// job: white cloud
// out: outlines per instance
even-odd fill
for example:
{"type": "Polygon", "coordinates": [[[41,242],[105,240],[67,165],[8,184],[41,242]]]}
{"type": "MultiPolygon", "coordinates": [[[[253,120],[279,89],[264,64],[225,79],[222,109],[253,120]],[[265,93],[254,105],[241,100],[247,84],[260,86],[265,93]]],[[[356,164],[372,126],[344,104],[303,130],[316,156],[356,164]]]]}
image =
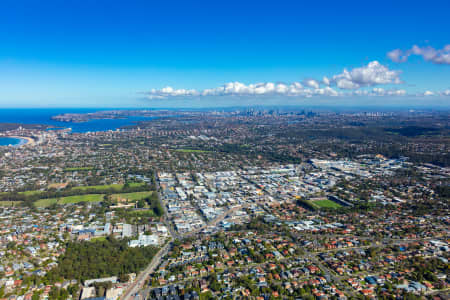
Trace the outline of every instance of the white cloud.
{"type": "Polygon", "coordinates": [[[371,61],[368,65],[352,69],[345,69],[339,74],[329,77],[324,76],[321,80],[311,79],[307,79],[302,82],[283,83],[279,82],[275,83],[271,82],[247,84],[236,81],[227,83],[221,86],[201,90],[189,89],[176,89],[170,86],[160,89],[153,89],[145,93],[148,99],[190,98],[213,97],[220,97],[224,96],[233,97],[282,97],[307,98],[316,96],[329,97],[368,96],[366,97],[381,96],[388,97],[405,96],[414,97],[433,96],[446,97],[450,96],[450,88],[443,91],[426,91],[422,93],[413,94],[409,94],[403,89],[387,89],[379,85],[402,83],[399,77],[400,71],[392,70],[376,61],[371,61]]]}
{"type": "Polygon", "coordinates": [[[386,91],[382,88],[373,88],[373,89],[372,91],[376,94],[382,94],[382,96],[385,92],[386,91]]]}
{"type": "Polygon", "coordinates": [[[380,88],[376,87],[378,88],[373,88],[372,91],[367,95],[378,96],[403,96],[407,94],[405,90],[401,89],[396,89],[386,90],[382,88],[380,88]]]}
{"type": "MultiPolygon", "coordinates": [[[[355,84],[352,80],[345,78],[340,78],[336,80],[335,81],[337,85],[340,89],[356,89],[360,88],[360,85],[356,83],[355,84]]],[[[348,71],[343,71],[346,72],[348,71]]]]}
{"type": "Polygon", "coordinates": [[[316,95],[337,96],[341,93],[328,86],[321,88],[319,82],[315,80],[309,80],[305,82],[306,88],[302,83],[294,82],[290,84],[282,83],[274,83],[270,82],[251,84],[247,85],[240,82],[230,82],[218,87],[209,89],[205,89],[201,91],[182,89],[174,89],[171,87],[167,87],[159,90],[155,89],[145,93],[148,99],[164,99],[174,97],[188,97],[223,96],[287,96],[291,97],[295,96],[306,97],[310,97],[316,95]]]}
{"type": "Polygon", "coordinates": [[[316,89],[319,89],[320,86],[318,81],[313,79],[308,79],[303,82],[306,86],[316,89]]]}
{"type": "Polygon", "coordinates": [[[392,61],[397,62],[403,62],[407,61],[408,57],[408,55],[404,55],[406,54],[401,50],[399,49],[395,49],[387,53],[387,55],[392,61]]]}
{"type": "Polygon", "coordinates": [[[288,88],[285,84],[275,84],[270,82],[266,83],[261,83],[246,85],[242,83],[238,82],[231,82],[217,88],[209,89],[205,89],[202,93],[203,96],[213,96],[236,95],[262,95],[267,94],[280,93],[285,94],[288,88]]]}
{"type": "Polygon", "coordinates": [[[387,92],[389,94],[387,95],[398,96],[405,96],[407,94],[406,90],[402,89],[397,89],[399,90],[391,90],[387,92]]]}
{"type": "Polygon", "coordinates": [[[422,47],[415,45],[412,48],[405,51],[398,49],[393,50],[387,53],[387,55],[392,61],[397,62],[405,62],[408,60],[409,56],[414,55],[421,56],[424,60],[432,62],[436,64],[450,64],[450,43],[441,49],[436,49],[430,46],[422,47]]]}
{"type": "Polygon", "coordinates": [[[361,87],[378,85],[383,84],[398,84],[402,82],[399,77],[400,71],[389,70],[386,66],[382,65],[377,61],[372,61],[368,65],[359,68],[355,68],[349,71],[345,68],[342,73],[332,77],[332,81],[341,89],[357,89],[361,87]]]}
{"type": "Polygon", "coordinates": [[[327,87],[316,89],[314,91],[315,94],[318,95],[334,96],[338,96],[342,94],[338,92],[330,87],[327,86],[327,87]]]}
{"type": "Polygon", "coordinates": [[[201,97],[224,97],[228,96],[247,97],[267,97],[274,96],[308,98],[316,96],[331,97],[347,97],[351,96],[382,97],[394,97],[401,96],[418,97],[431,96],[450,97],[450,88],[443,91],[434,91],[426,90],[425,92],[414,94],[409,94],[403,89],[387,89],[379,87],[374,87],[371,89],[363,88],[345,92],[333,88],[329,86],[324,86],[316,88],[306,87],[302,84],[298,82],[294,82],[290,84],[280,83],[272,83],[272,82],[252,84],[247,85],[240,82],[231,82],[219,87],[199,91],[191,89],[175,89],[171,87],[166,87],[159,90],[154,89],[146,93],[148,99],[186,98],[201,97]]]}
{"type": "Polygon", "coordinates": [[[196,90],[192,89],[175,89],[169,86],[163,88],[159,90],[155,89],[153,89],[149,92],[145,93],[148,99],[164,99],[168,97],[187,96],[196,96],[199,94],[196,90]]]}
{"type": "Polygon", "coordinates": [[[309,80],[304,84],[314,89],[306,88],[299,82],[295,82],[290,84],[280,83],[274,83],[270,82],[245,85],[245,84],[238,82],[231,82],[219,87],[211,89],[205,89],[201,94],[204,96],[238,96],[271,95],[294,96],[302,96],[323,95],[323,94],[332,95],[338,93],[330,88],[321,89],[319,83],[314,80],[309,80]]]}

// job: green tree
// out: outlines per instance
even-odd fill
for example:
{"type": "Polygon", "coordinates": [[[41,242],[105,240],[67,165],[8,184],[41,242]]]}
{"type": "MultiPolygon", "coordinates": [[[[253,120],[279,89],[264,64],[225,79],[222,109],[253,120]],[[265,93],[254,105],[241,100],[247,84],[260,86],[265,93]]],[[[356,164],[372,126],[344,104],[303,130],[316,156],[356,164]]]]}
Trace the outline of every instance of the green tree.
{"type": "Polygon", "coordinates": [[[125,283],[129,281],[129,275],[127,274],[123,273],[119,275],[119,280],[121,283],[125,283]]]}

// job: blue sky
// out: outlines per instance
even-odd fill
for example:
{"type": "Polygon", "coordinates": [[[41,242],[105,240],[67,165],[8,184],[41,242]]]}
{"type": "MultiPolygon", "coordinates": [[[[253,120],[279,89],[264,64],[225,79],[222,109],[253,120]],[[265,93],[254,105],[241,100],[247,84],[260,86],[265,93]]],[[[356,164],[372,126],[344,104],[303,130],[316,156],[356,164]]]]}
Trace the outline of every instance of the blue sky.
{"type": "Polygon", "coordinates": [[[241,104],[294,104],[313,103],[361,105],[377,102],[398,104],[415,102],[425,105],[447,105],[450,98],[450,64],[446,62],[450,40],[450,1],[376,1],[315,1],[310,3],[301,1],[25,1],[4,0],[0,4],[0,107],[130,107],[219,106],[241,104]],[[368,66],[375,61],[379,63],[372,68],[368,66]],[[329,81],[326,85],[323,76],[328,77],[329,81]],[[399,51],[387,56],[395,48],[399,51]]]}

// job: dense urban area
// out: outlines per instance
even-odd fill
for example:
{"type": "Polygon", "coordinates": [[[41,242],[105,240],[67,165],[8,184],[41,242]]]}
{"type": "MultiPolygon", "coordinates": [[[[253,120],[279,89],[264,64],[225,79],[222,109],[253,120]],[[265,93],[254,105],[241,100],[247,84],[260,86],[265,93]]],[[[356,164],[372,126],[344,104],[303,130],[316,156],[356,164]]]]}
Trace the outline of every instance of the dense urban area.
{"type": "Polygon", "coordinates": [[[67,123],[67,129],[35,124],[0,124],[0,136],[28,137],[28,143],[18,147],[0,146],[0,299],[23,300],[52,299],[321,299],[450,299],[449,233],[450,165],[450,119],[447,111],[343,112],[277,109],[237,109],[201,111],[109,111],[86,114],[65,114],[53,118],[67,123]],[[130,116],[153,117],[113,131],[74,133],[69,129],[71,122],[88,122],[93,119],[126,118],[130,116]]]}

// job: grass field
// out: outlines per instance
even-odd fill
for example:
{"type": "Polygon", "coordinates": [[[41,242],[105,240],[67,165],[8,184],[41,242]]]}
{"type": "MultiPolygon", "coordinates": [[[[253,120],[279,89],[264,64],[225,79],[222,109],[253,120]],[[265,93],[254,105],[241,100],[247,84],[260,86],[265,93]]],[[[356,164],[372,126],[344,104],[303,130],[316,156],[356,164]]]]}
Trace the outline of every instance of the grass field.
{"type": "Polygon", "coordinates": [[[34,201],[34,206],[39,207],[47,207],[58,202],[58,199],[54,198],[50,198],[52,199],[42,199],[35,202],[34,201]]]}
{"type": "MultiPolygon", "coordinates": [[[[103,190],[112,188],[116,191],[119,192],[123,189],[123,184],[118,184],[114,185],[108,185],[88,186],[84,186],[74,187],[70,190],[79,191],[94,190],[103,191],[103,190]]],[[[26,196],[31,196],[38,195],[46,193],[45,192],[38,190],[34,190],[30,191],[26,191],[17,193],[26,196]]],[[[144,185],[144,183],[130,183],[130,186],[133,187],[144,185]]]]}
{"type": "Polygon", "coordinates": [[[188,153],[208,153],[212,151],[209,151],[203,150],[189,149],[178,149],[174,150],[177,152],[188,153]]]}
{"type": "MultiPolygon", "coordinates": [[[[119,193],[124,189],[124,184],[111,184],[109,185],[85,186],[74,187],[70,189],[73,191],[86,192],[91,194],[70,196],[58,198],[42,199],[35,202],[35,207],[47,207],[53,204],[65,204],[83,202],[97,202],[102,201],[105,193],[111,190],[118,193],[111,196],[118,198],[121,197],[131,201],[136,201],[150,196],[153,192],[149,191],[128,193],[119,193]]],[[[46,197],[45,192],[38,190],[31,191],[27,191],[18,193],[27,196],[41,195],[40,198],[46,197]]],[[[142,187],[147,184],[143,182],[132,182],[128,184],[130,188],[142,187]]],[[[0,201],[0,205],[7,206],[10,201],[0,201]]]]}
{"type": "Polygon", "coordinates": [[[128,186],[133,187],[137,187],[144,186],[147,184],[143,182],[132,182],[128,184],[130,185],[128,186]]]}
{"type": "Polygon", "coordinates": [[[119,191],[123,188],[123,184],[109,184],[111,185],[106,185],[88,186],[80,186],[74,187],[70,190],[78,191],[93,190],[98,190],[113,189],[119,191]]]}
{"type": "Polygon", "coordinates": [[[333,201],[326,199],[322,200],[310,201],[312,204],[317,206],[320,208],[340,208],[341,206],[341,205],[333,201]]]}
{"type": "Polygon", "coordinates": [[[27,196],[31,196],[39,194],[42,194],[43,192],[39,190],[34,190],[30,191],[26,191],[17,193],[20,194],[27,196]]]}
{"type": "MultiPolygon", "coordinates": [[[[112,185],[108,185],[86,186],[80,186],[71,188],[71,190],[78,191],[95,190],[102,191],[108,189],[113,189],[118,192],[119,192],[123,189],[124,185],[122,184],[110,184],[112,185]]],[[[38,194],[44,194],[45,192],[38,190],[31,190],[33,191],[28,191],[20,192],[18,193],[27,196],[32,196],[38,194]]],[[[132,182],[128,184],[131,188],[136,187],[144,186],[146,184],[142,182],[132,182]]],[[[57,185],[52,186],[56,188],[57,185]]]]}
{"type": "Polygon", "coordinates": [[[71,168],[66,168],[63,170],[67,172],[80,171],[87,171],[95,169],[92,167],[73,167],[71,168]]]}
{"type": "Polygon", "coordinates": [[[64,197],[59,198],[43,199],[37,201],[33,204],[37,207],[47,207],[53,204],[67,204],[83,202],[99,202],[103,200],[104,195],[100,194],[89,194],[85,195],[80,195],[64,197]]]}
{"type": "Polygon", "coordinates": [[[7,207],[20,206],[22,202],[20,201],[0,201],[0,207],[7,207]]]}
{"type": "MultiPolygon", "coordinates": [[[[104,185],[90,186],[85,186],[73,187],[72,190],[78,190],[82,191],[89,190],[99,190],[99,191],[108,189],[112,189],[116,191],[120,191],[123,189],[124,185],[125,184],[112,184],[108,185],[104,185]]],[[[146,185],[144,184],[146,183],[138,182],[140,183],[134,182],[128,184],[131,187],[138,187],[146,185]]]]}
{"type": "Polygon", "coordinates": [[[135,201],[146,198],[152,195],[153,192],[149,191],[145,191],[143,192],[126,193],[116,194],[111,195],[111,199],[119,201],[117,200],[121,199],[125,199],[128,201],[135,201]]]}
{"type": "Polygon", "coordinates": [[[144,210],[132,210],[120,209],[115,212],[116,216],[120,218],[121,219],[125,219],[127,223],[131,223],[132,224],[137,223],[142,224],[146,223],[147,218],[156,217],[155,213],[151,210],[150,209],[144,210]],[[144,223],[141,222],[144,221],[144,223]]]}
{"type": "Polygon", "coordinates": [[[100,237],[95,237],[90,239],[91,242],[101,242],[106,240],[106,237],[104,236],[98,236],[100,237]]]}

